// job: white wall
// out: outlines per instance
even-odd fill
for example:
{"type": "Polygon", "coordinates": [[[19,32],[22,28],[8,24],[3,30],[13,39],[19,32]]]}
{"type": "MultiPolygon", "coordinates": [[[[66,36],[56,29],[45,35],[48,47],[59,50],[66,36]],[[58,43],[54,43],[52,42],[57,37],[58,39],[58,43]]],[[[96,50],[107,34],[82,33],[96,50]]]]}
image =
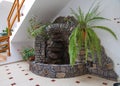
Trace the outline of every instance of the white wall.
{"type": "MultiPolygon", "coordinates": [[[[14,42],[14,43],[11,41],[12,43],[10,45],[11,52],[11,56],[7,57],[7,58],[6,62],[1,62],[0,65],[3,64],[10,63],[18,61],[21,61],[22,59],[21,54],[21,50],[26,47],[30,47],[34,44],[31,44],[31,42],[27,42],[23,40],[24,41],[14,42]]],[[[12,30],[13,28],[12,36],[10,37],[11,39],[12,40],[14,37],[16,33],[19,29],[19,28],[21,25],[24,19],[26,18],[27,14],[29,11],[31,7],[35,0],[25,0],[25,1],[22,8],[21,9],[21,13],[23,13],[23,16],[20,17],[20,22],[15,21],[15,25],[14,23],[12,30]]],[[[12,1],[15,1],[13,0],[2,0],[4,1],[0,2],[0,8],[3,8],[1,9],[0,10],[0,20],[3,19],[1,23],[2,23],[2,27],[6,26],[4,27],[6,27],[7,23],[7,20],[8,14],[13,4],[12,5],[12,1]],[[9,4],[10,2],[10,6],[9,4]],[[2,17],[1,15],[2,13],[2,17]],[[4,16],[6,17],[3,17],[4,16]]],[[[21,33],[20,32],[19,37],[24,38],[25,36],[25,35],[21,33]]],[[[19,38],[16,39],[19,40],[19,38]]]]}
{"type": "MultiPolygon", "coordinates": [[[[13,29],[12,36],[10,37],[11,39],[11,56],[7,58],[7,61],[2,63],[0,63],[0,64],[4,64],[18,61],[22,60],[21,53],[20,55],[21,50],[25,47],[33,47],[34,41],[34,39],[30,39],[28,38],[27,29],[29,26],[29,20],[34,17],[37,16],[37,18],[41,21],[45,21],[43,22],[50,21],[55,17],[53,16],[56,16],[59,11],[66,6],[66,4],[71,0],[50,0],[52,1],[46,0],[25,0],[25,4],[24,2],[23,6],[21,10],[21,13],[23,13],[23,16],[20,17],[20,22],[18,22],[16,21],[12,29],[13,29]]],[[[6,12],[8,13],[4,13],[6,16],[6,18],[4,18],[3,17],[4,22],[2,21],[3,24],[7,22],[6,21],[6,19],[8,15],[9,12],[12,5],[12,3],[8,10],[8,8],[6,7],[10,6],[5,3],[4,4],[4,10],[6,10],[7,9],[7,11],[5,11],[6,12]]],[[[3,1],[7,1],[7,2],[11,1],[11,2],[15,0],[2,0],[3,1]]],[[[0,13],[4,12],[2,8],[0,11],[0,13]]],[[[1,6],[0,4],[0,8],[1,8],[2,4],[1,6]]],[[[1,14],[0,17],[1,18],[2,18],[1,14]]],[[[6,26],[8,24],[4,25],[6,26]]],[[[0,2],[1,4],[1,1],[0,2]]]]}
{"type": "MultiPolygon", "coordinates": [[[[11,49],[10,47],[11,51],[11,56],[7,57],[7,60],[4,62],[0,62],[0,65],[11,63],[19,61],[22,61],[23,59],[21,55],[21,53],[23,50],[24,49],[29,47],[30,48],[31,48],[31,44],[28,42],[14,42],[16,43],[11,43],[11,49]]],[[[1,53],[0,52],[0,54],[1,54],[1,53]]],[[[5,55],[6,57],[6,54],[5,55]]]]}
{"type": "MultiPolygon", "coordinates": [[[[26,0],[25,1],[20,12],[24,15],[20,17],[20,22],[18,22],[16,21],[13,26],[13,30],[11,38],[11,42],[24,42],[25,41],[26,42],[27,41],[26,38],[26,33],[27,35],[26,31],[26,27],[23,27],[27,24],[28,20],[28,19],[25,18],[27,17],[30,10],[35,1],[36,0],[28,0],[30,1],[26,0]],[[20,39],[25,39],[25,40],[20,41],[22,40],[20,39]],[[15,40],[13,39],[16,38],[15,40]]],[[[29,17],[28,16],[28,18],[29,18],[29,17]]]]}
{"type": "MultiPolygon", "coordinates": [[[[52,1],[46,0],[32,0],[35,1],[32,6],[31,8],[25,5],[25,9],[26,7],[30,8],[30,9],[27,15],[25,15],[25,17],[24,21],[20,24],[19,24],[20,26],[16,28],[19,28],[19,30],[15,31],[15,33],[12,38],[11,37],[12,42],[19,42],[23,41],[34,42],[34,41],[33,39],[29,39],[28,36],[27,29],[30,25],[29,24],[29,20],[34,17],[37,16],[37,18],[39,21],[39,22],[43,21],[41,22],[48,22],[52,20],[58,13],[63,7],[64,9],[64,6],[71,0],[50,0],[52,1]]],[[[26,0],[26,4],[27,3],[31,2],[28,0],[28,1],[26,0]]],[[[25,14],[24,11],[25,13],[27,9],[25,10],[23,10],[24,15],[25,14]]]]}
{"type": "MultiPolygon", "coordinates": [[[[119,66],[120,62],[120,23],[117,23],[117,21],[120,21],[120,19],[118,20],[114,20],[114,18],[120,18],[120,0],[96,0],[101,2],[100,5],[101,5],[100,9],[101,13],[102,11],[101,16],[111,19],[111,21],[107,21],[105,22],[103,21],[98,23],[98,24],[107,25],[105,26],[109,27],[117,34],[118,40],[116,40],[108,33],[104,31],[100,30],[96,30],[96,32],[101,40],[101,43],[104,47],[108,56],[114,61],[114,66],[116,67],[114,67],[116,72],[119,76],[120,78],[120,64],[119,66]]],[[[87,12],[91,5],[94,1],[95,0],[72,0],[54,19],[59,16],[66,16],[71,15],[70,7],[71,8],[74,10],[77,10],[79,6],[80,6],[85,13],[87,12]]]]}
{"type": "Polygon", "coordinates": [[[5,30],[7,26],[7,20],[8,14],[12,5],[12,2],[6,1],[5,0],[3,1],[4,0],[0,1],[0,32],[1,34],[2,30],[5,30]]]}

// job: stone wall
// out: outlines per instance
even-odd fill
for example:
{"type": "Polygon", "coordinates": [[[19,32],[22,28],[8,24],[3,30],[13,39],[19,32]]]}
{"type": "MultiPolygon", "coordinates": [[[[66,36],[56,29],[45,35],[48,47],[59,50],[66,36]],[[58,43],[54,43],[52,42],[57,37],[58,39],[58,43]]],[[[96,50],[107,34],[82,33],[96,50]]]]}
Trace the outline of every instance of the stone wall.
{"type": "Polygon", "coordinates": [[[59,65],[49,64],[45,64],[37,62],[33,61],[35,62],[30,62],[30,70],[34,73],[40,76],[48,77],[53,78],[67,78],[74,77],[86,74],[87,72],[87,68],[86,70],[85,64],[79,64],[81,63],[77,64],[73,65],[75,66],[68,65],[70,64],[63,65],[59,65]]]}
{"type": "Polygon", "coordinates": [[[101,59],[101,63],[99,63],[97,57],[93,63],[92,61],[92,65],[87,67],[89,75],[90,74],[100,76],[100,77],[105,78],[111,80],[115,80],[116,81],[118,77],[119,76],[115,73],[114,69],[114,65],[113,62],[106,54],[104,48],[102,48],[102,50],[101,55],[102,55],[101,59]]]}
{"type": "MultiPolygon", "coordinates": [[[[46,40],[41,36],[37,36],[35,42],[35,60],[34,62],[30,62],[30,70],[34,73],[41,76],[56,78],[63,78],[79,76],[84,74],[88,74],[97,75],[97,76],[111,80],[117,80],[118,76],[117,75],[114,71],[114,66],[113,62],[106,54],[104,48],[102,48],[101,56],[102,54],[101,60],[101,64],[99,64],[99,62],[95,54],[95,58],[93,62],[91,59],[91,55],[89,55],[88,60],[86,63],[84,57],[85,56],[84,47],[80,52],[79,58],[76,60],[76,64],[72,67],[68,64],[59,64],[61,65],[55,64],[51,64],[46,61],[48,61],[46,53],[47,48],[46,47],[46,40]],[[49,64],[46,64],[47,63],[49,64]]],[[[53,24],[48,26],[46,29],[48,32],[53,30],[54,33],[54,30],[58,30],[61,34],[61,32],[66,35],[63,36],[62,34],[61,37],[62,35],[64,39],[65,37],[66,42],[65,44],[67,47],[68,43],[68,37],[73,28],[75,24],[74,22],[64,22],[65,17],[61,17],[57,19],[59,20],[55,20],[55,22],[53,23],[57,22],[57,24],[53,24]],[[60,19],[60,23],[59,25],[58,23],[60,19]]],[[[70,18],[71,17],[66,18],[69,20],[70,18]]],[[[73,18],[72,16],[72,20],[75,21],[73,18]]],[[[52,40],[51,38],[50,40],[52,40]]]]}
{"type": "Polygon", "coordinates": [[[36,37],[35,40],[35,60],[36,62],[45,63],[45,39],[40,35],[36,37]]]}

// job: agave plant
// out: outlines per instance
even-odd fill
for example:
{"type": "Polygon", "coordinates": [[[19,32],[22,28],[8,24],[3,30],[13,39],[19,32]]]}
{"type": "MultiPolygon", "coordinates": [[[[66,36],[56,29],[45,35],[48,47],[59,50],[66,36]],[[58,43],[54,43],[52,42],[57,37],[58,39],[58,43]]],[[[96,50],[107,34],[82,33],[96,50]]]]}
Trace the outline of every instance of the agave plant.
{"type": "Polygon", "coordinates": [[[94,60],[95,56],[94,58],[95,54],[96,54],[100,64],[101,56],[101,48],[102,50],[101,46],[100,41],[97,35],[94,31],[94,29],[100,29],[108,31],[113,37],[115,37],[116,40],[117,38],[114,32],[109,28],[105,26],[101,26],[93,25],[94,22],[97,22],[97,20],[109,20],[103,17],[99,16],[100,12],[98,12],[100,6],[99,5],[98,3],[97,5],[94,5],[96,6],[90,8],[86,14],[85,15],[79,6],[78,13],[77,13],[73,10],[71,9],[72,12],[74,16],[77,20],[78,21],[78,25],[74,28],[69,38],[69,48],[70,64],[74,65],[73,64],[75,63],[76,59],[77,58],[80,51],[84,46],[85,52],[85,61],[89,60],[88,59],[88,54],[90,53],[92,57],[92,60],[94,60]]]}

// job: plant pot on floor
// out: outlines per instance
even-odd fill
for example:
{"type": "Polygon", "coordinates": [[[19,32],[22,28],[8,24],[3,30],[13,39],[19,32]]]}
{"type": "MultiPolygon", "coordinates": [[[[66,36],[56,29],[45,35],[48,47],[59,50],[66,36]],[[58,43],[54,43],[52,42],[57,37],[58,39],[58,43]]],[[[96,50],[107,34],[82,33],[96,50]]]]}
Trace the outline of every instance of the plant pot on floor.
{"type": "Polygon", "coordinates": [[[29,56],[29,61],[34,61],[35,60],[35,56],[31,56],[30,58],[29,56]]]}

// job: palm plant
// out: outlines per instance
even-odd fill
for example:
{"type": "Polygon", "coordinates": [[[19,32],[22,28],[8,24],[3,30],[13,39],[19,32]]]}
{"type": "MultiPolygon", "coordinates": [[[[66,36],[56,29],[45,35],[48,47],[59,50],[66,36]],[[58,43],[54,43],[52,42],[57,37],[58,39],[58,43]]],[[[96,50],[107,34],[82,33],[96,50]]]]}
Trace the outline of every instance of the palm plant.
{"type": "Polygon", "coordinates": [[[76,58],[77,58],[80,51],[84,46],[85,52],[85,61],[89,60],[88,59],[88,54],[90,53],[92,57],[92,60],[94,60],[95,56],[94,58],[95,54],[96,54],[100,64],[101,56],[101,46],[100,41],[97,35],[94,31],[93,29],[100,29],[108,31],[111,35],[112,33],[113,38],[114,36],[116,40],[117,38],[114,32],[109,28],[105,26],[101,26],[93,25],[92,23],[96,22],[98,20],[109,20],[103,17],[99,16],[100,12],[98,12],[99,8],[99,4],[98,4],[95,6],[90,8],[86,14],[85,15],[81,9],[80,7],[77,14],[74,10],[71,9],[74,16],[77,20],[78,21],[78,25],[74,28],[69,38],[69,49],[70,63],[73,65],[75,62],[76,58]]]}

